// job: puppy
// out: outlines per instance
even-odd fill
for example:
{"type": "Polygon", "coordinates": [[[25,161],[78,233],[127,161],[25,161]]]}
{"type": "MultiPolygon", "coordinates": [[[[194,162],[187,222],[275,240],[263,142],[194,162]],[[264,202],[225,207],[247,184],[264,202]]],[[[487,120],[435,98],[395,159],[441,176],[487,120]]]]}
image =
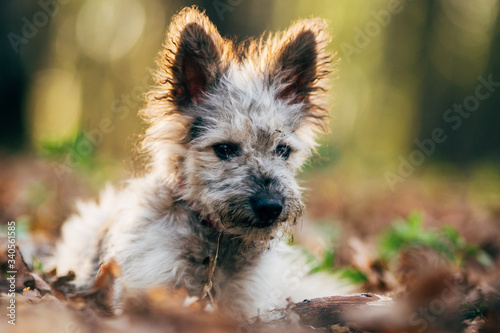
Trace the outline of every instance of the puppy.
{"type": "Polygon", "coordinates": [[[319,19],[298,21],[286,31],[237,45],[221,36],[206,16],[195,8],[186,8],[173,18],[164,48],[158,59],[157,86],[148,95],[148,103],[141,113],[148,126],[142,146],[150,161],[144,177],[129,180],[117,189],[109,187],[102,192],[98,203],[79,203],[79,212],[65,223],[55,256],[58,274],[75,271],[75,284],[81,291],[91,286],[101,265],[114,259],[121,269],[121,275],[115,282],[115,305],[120,306],[123,289],[138,290],[159,286],[174,288],[184,287],[194,296],[210,298],[215,307],[238,318],[246,318],[286,304],[286,298],[302,289],[300,266],[295,265],[289,247],[282,241],[302,216],[304,206],[301,200],[301,189],[294,177],[314,150],[317,134],[326,131],[328,113],[325,107],[326,79],[329,73],[332,57],[326,50],[329,39],[325,23],[319,19]]]}

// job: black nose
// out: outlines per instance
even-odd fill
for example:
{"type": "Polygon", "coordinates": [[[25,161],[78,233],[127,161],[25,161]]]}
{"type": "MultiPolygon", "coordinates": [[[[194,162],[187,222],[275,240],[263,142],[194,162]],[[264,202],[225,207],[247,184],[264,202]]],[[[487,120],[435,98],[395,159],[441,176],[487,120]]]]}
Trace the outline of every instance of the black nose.
{"type": "Polygon", "coordinates": [[[283,209],[282,200],[276,198],[268,197],[256,197],[251,199],[251,205],[253,210],[255,214],[261,222],[262,226],[268,226],[274,220],[279,217],[283,209]]]}

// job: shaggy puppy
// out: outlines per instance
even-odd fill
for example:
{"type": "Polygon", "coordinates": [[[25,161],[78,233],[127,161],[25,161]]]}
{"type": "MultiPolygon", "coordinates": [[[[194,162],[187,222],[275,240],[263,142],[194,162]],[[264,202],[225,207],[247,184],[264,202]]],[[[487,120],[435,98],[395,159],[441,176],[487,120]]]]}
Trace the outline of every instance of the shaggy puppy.
{"type": "Polygon", "coordinates": [[[288,259],[290,250],[281,240],[302,215],[301,190],[294,177],[314,148],[316,135],[326,129],[325,82],[331,58],[325,49],[329,40],[324,21],[317,19],[304,20],[296,23],[285,32],[237,45],[221,36],[206,16],[195,8],[186,8],[173,18],[165,46],[158,59],[157,86],[148,96],[148,104],[141,113],[149,127],[144,137],[143,148],[150,158],[149,170],[144,177],[129,180],[119,189],[107,188],[101,195],[99,203],[79,203],[79,214],[69,219],[63,228],[63,235],[55,256],[58,274],[75,271],[77,287],[84,289],[91,286],[101,265],[114,259],[123,271],[116,282],[115,305],[120,305],[121,289],[134,290],[158,286],[185,287],[191,295],[210,298],[216,307],[237,317],[247,317],[285,304],[285,298],[300,289],[293,261],[288,259]]]}

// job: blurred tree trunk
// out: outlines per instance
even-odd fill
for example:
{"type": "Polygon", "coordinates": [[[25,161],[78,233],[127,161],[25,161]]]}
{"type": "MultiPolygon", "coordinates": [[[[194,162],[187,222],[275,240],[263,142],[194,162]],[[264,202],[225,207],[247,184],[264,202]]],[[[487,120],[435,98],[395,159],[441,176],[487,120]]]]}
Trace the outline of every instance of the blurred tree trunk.
{"type": "Polygon", "coordinates": [[[2,119],[0,122],[0,147],[5,149],[12,150],[21,148],[24,144],[26,140],[25,136],[24,115],[22,111],[24,95],[27,83],[19,52],[16,52],[7,37],[9,33],[20,31],[20,17],[26,13],[26,9],[22,14],[20,12],[22,8],[15,8],[19,10],[13,16],[14,6],[8,2],[1,1],[0,4],[0,33],[2,37],[0,41],[0,94],[2,119]]]}
{"type": "Polygon", "coordinates": [[[465,24],[461,27],[454,26],[450,14],[445,12],[441,3],[430,0],[426,0],[428,8],[426,24],[422,30],[424,41],[418,69],[423,75],[420,83],[419,110],[416,123],[419,127],[416,138],[422,140],[432,137],[432,131],[436,128],[443,128],[447,136],[446,141],[436,145],[436,150],[430,159],[450,162],[458,167],[471,165],[482,160],[494,157],[498,158],[500,150],[500,115],[498,111],[500,99],[500,88],[485,100],[481,101],[476,111],[471,112],[469,116],[461,120],[460,124],[453,128],[451,123],[444,120],[445,112],[457,104],[463,104],[466,98],[475,95],[476,87],[480,84],[479,77],[486,79],[492,74],[494,82],[500,82],[500,60],[498,56],[500,49],[500,19],[497,12],[489,48],[483,49],[471,47],[465,47],[459,42],[461,34],[468,33],[465,29],[465,24]],[[480,56],[483,51],[490,55],[485,68],[476,65],[473,61],[479,62],[480,56]],[[480,68],[468,77],[466,73],[470,70],[471,65],[475,68],[480,68]],[[439,68],[439,64],[448,63],[453,72],[446,68],[439,68]],[[453,31],[453,35],[445,35],[446,30],[453,31]]]}

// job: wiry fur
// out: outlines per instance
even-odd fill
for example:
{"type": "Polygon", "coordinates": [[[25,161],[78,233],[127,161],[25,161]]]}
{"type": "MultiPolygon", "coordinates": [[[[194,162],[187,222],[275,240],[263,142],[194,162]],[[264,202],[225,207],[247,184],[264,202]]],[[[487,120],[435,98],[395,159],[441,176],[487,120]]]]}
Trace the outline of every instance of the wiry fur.
{"type": "Polygon", "coordinates": [[[56,262],[59,275],[74,270],[81,288],[91,285],[100,264],[115,258],[123,273],[116,283],[117,288],[141,289],[159,285],[177,287],[186,286],[192,295],[200,296],[207,279],[207,258],[214,258],[219,232],[223,232],[220,254],[214,277],[214,293],[217,306],[238,316],[248,316],[283,304],[288,293],[285,275],[292,270],[291,261],[285,259],[290,249],[278,241],[280,236],[299,220],[303,211],[299,185],[293,177],[314,149],[316,134],[326,130],[325,83],[331,58],[325,49],[329,39],[324,22],[318,19],[303,20],[295,24],[285,32],[248,41],[239,46],[221,37],[207,17],[195,8],[186,8],[173,18],[164,49],[158,60],[157,86],[148,96],[148,104],[141,114],[149,126],[142,147],[151,159],[146,177],[129,180],[120,190],[108,189],[102,194],[99,204],[81,204],[78,215],[73,217],[63,227],[63,240],[57,245],[56,262]],[[260,195],[282,199],[283,211],[270,226],[260,227],[250,199],[260,195]],[[223,161],[214,152],[214,144],[229,143],[237,145],[238,155],[223,161]],[[292,150],[288,159],[276,153],[277,145],[289,146],[292,150]]]}

